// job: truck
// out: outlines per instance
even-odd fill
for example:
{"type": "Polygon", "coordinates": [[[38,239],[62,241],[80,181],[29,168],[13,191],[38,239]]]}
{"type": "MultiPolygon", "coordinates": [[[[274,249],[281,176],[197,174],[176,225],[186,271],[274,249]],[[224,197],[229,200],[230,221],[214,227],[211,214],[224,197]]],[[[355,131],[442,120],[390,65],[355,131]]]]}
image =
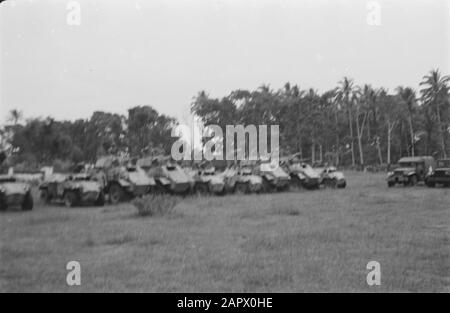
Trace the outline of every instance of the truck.
{"type": "Polygon", "coordinates": [[[431,173],[436,166],[436,160],[431,156],[419,156],[415,157],[404,157],[399,160],[394,170],[388,172],[387,179],[387,183],[388,187],[393,187],[398,184],[402,184],[404,186],[413,186],[420,182],[425,181],[427,173],[431,173]]]}
{"type": "Polygon", "coordinates": [[[434,187],[437,185],[442,185],[446,187],[450,187],[450,159],[441,159],[437,161],[436,168],[430,172],[428,174],[425,179],[425,182],[428,187],[434,187]]]}

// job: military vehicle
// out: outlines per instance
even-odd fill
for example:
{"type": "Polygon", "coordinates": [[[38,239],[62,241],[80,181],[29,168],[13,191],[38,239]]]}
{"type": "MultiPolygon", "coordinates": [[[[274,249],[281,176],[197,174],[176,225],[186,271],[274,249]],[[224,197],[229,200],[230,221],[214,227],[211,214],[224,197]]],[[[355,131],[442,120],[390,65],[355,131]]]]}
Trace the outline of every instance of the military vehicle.
{"type": "Polygon", "coordinates": [[[313,189],[317,189],[320,187],[321,179],[321,175],[308,164],[300,159],[297,153],[287,158],[283,159],[282,165],[289,174],[291,179],[291,185],[298,188],[313,189]]]}
{"type": "Polygon", "coordinates": [[[257,167],[255,171],[258,175],[262,177],[263,181],[264,190],[268,192],[273,191],[279,191],[288,190],[290,186],[290,178],[289,176],[278,163],[266,161],[262,161],[257,167]]]}
{"type": "Polygon", "coordinates": [[[150,157],[137,160],[137,165],[145,171],[149,177],[155,180],[156,184],[156,192],[166,192],[174,194],[187,194],[191,192],[194,185],[194,181],[178,164],[174,162],[168,157],[150,157]]]}
{"type": "Polygon", "coordinates": [[[193,177],[195,181],[195,186],[194,190],[198,193],[203,194],[211,193],[212,194],[223,195],[226,191],[226,185],[225,178],[223,175],[216,173],[215,167],[208,167],[194,171],[193,177]]]}
{"type": "Polygon", "coordinates": [[[94,180],[88,173],[78,173],[76,174],[53,174],[38,187],[41,193],[41,198],[45,203],[49,203],[52,201],[64,202],[66,207],[71,207],[87,203],[91,203],[99,206],[103,206],[105,202],[105,198],[102,186],[99,182],[94,180]]]}
{"type": "Polygon", "coordinates": [[[436,167],[435,169],[430,171],[426,177],[425,182],[428,187],[434,187],[439,184],[440,185],[442,185],[446,187],[450,187],[450,159],[442,159],[437,161],[436,167]]]}
{"type": "Polygon", "coordinates": [[[193,190],[197,193],[202,194],[206,194],[211,193],[220,195],[230,191],[229,180],[234,174],[230,172],[231,176],[227,176],[225,171],[220,173],[217,172],[213,162],[191,162],[191,164],[185,167],[184,170],[194,183],[193,190]]]}
{"type": "Polygon", "coordinates": [[[427,174],[433,170],[436,166],[436,162],[434,158],[430,156],[421,156],[417,157],[405,157],[400,159],[396,167],[393,171],[388,172],[387,183],[388,187],[392,187],[398,184],[402,184],[405,186],[412,186],[416,185],[419,181],[424,181],[427,174]]]}
{"type": "Polygon", "coordinates": [[[99,181],[101,181],[105,193],[109,194],[109,199],[111,203],[115,204],[128,198],[143,196],[151,192],[156,185],[155,180],[147,175],[145,171],[133,162],[131,160],[123,159],[116,157],[105,157],[98,160],[95,165],[94,170],[99,181]]]}
{"type": "Polygon", "coordinates": [[[31,193],[31,189],[30,185],[26,183],[18,182],[16,178],[12,176],[4,175],[0,175],[0,211],[4,211],[9,207],[19,206],[23,211],[29,211],[33,209],[33,199],[31,193]]]}
{"type": "Polygon", "coordinates": [[[219,174],[223,177],[225,184],[225,192],[228,193],[233,193],[235,192],[236,184],[239,178],[237,174],[238,174],[238,170],[236,166],[232,165],[226,168],[225,168],[223,172],[219,174]]]}
{"type": "Polygon", "coordinates": [[[247,193],[259,193],[263,191],[264,185],[263,179],[260,175],[255,175],[253,169],[250,167],[245,166],[240,168],[236,172],[237,180],[234,189],[236,193],[244,194],[247,193]]]}
{"type": "Polygon", "coordinates": [[[337,168],[333,166],[327,166],[320,170],[319,169],[319,173],[321,177],[321,184],[322,184],[327,187],[336,188],[345,188],[347,184],[346,179],[343,173],[343,172],[337,170],[337,168]]]}

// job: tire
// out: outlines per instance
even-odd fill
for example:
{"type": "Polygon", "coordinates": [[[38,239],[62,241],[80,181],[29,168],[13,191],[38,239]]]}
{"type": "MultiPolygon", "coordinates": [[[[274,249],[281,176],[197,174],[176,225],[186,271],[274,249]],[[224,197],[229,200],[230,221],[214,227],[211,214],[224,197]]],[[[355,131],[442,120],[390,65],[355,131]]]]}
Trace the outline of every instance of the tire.
{"type": "Polygon", "coordinates": [[[0,196],[0,211],[6,211],[7,209],[7,205],[3,197],[4,196],[0,196]]]}
{"type": "Polygon", "coordinates": [[[345,189],[347,185],[347,184],[345,181],[343,184],[338,186],[339,189],[345,189]]]}
{"type": "Polygon", "coordinates": [[[275,189],[273,185],[264,177],[263,178],[263,188],[264,192],[269,193],[273,192],[275,189]]]}
{"type": "Polygon", "coordinates": [[[67,191],[64,195],[64,203],[67,208],[70,208],[76,205],[77,201],[77,196],[75,192],[73,191],[67,191]]]}
{"type": "Polygon", "coordinates": [[[390,188],[395,186],[395,183],[393,182],[388,182],[388,187],[390,188]]]}
{"type": "Polygon", "coordinates": [[[249,189],[248,184],[244,183],[236,183],[235,189],[235,193],[240,194],[245,194],[249,192],[249,189]]]}
{"type": "Polygon", "coordinates": [[[426,185],[430,188],[433,188],[437,185],[433,182],[426,181],[426,185]]]}
{"type": "Polygon", "coordinates": [[[195,187],[196,193],[201,194],[203,195],[208,194],[209,190],[209,189],[207,185],[203,183],[199,183],[198,185],[197,183],[195,187]]]}
{"type": "Polygon", "coordinates": [[[327,179],[324,184],[327,187],[335,189],[337,187],[337,183],[336,179],[327,179]]]}
{"type": "Polygon", "coordinates": [[[418,181],[418,179],[416,175],[412,175],[409,179],[409,183],[412,187],[413,186],[417,185],[418,181]]]}
{"type": "Polygon", "coordinates": [[[40,193],[40,197],[42,201],[46,204],[49,204],[51,202],[51,198],[50,194],[47,189],[42,189],[40,193]]]}
{"type": "Polygon", "coordinates": [[[158,181],[157,180],[156,185],[153,189],[153,193],[156,194],[160,195],[168,193],[167,189],[165,188],[163,184],[158,181]]]}
{"type": "Polygon", "coordinates": [[[302,189],[302,183],[300,179],[296,176],[291,176],[291,178],[290,183],[291,187],[299,189],[302,189]]]}
{"type": "Polygon", "coordinates": [[[116,184],[115,184],[111,186],[109,190],[109,199],[112,204],[117,204],[122,201],[124,197],[124,193],[122,188],[120,185],[116,184]]]}
{"type": "Polygon", "coordinates": [[[100,193],[96,201],[95,200],[95,205],[98,206],[104,206],[105,202],[105,196],[103,192],[100,192],[100,193]]]}
{"type": "Polygon", "coordinates": [[[277,188],[277,191],[280,192],[285,192],[289,191],[290,187],[290,184],[288,184],[277,188]]]}
{"type": "Polygon", "coordinates": [[[33,208],[34,202],[33,204],[33,199],[30,192],[28,192],[25,196],[24,200],[21,206],[23,212],[24,211],[31,211],[33,208]]]}

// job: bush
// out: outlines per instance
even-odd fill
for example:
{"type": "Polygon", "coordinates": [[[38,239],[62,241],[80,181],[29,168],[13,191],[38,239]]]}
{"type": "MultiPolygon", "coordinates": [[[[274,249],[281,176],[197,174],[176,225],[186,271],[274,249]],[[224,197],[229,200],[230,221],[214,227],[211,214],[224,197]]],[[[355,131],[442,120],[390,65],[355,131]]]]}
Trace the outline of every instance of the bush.
{"type": "Polygon", "coordinates": [[[141,198],[137,198],[132,201],[133,205],[137,208],[139,216],[162,216],[171,215],[174,211],[174,207],[179,203],[179,198],[175,196],[167,195],[148,195],[141,198]]]}

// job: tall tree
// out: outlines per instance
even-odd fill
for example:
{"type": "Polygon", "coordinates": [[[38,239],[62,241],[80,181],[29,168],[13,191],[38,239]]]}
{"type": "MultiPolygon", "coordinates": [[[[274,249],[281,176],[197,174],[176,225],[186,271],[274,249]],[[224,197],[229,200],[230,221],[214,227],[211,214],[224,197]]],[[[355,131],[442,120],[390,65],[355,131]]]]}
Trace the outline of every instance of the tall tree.
{"type": "Polygon", "coordinates": [[[16,125],[22,120],[23,116],[23,112],[17,109],[13,109],[9,112],[9,116],[8,120],[12,122],[15,126],[16,125]]]}
{"type": "Polygon", "coordinates": [[[447,84],[450,80],[450,76],[441,76],[440,72],[436,69],[431,71],[429,74],[424,76],[420,86],[424,87],[420,90],[424,104],[432,108],[436,119],[441,148],[441,152],[444,157],[447,157],[446,137],[448,132],[447,130],[449,126],[448,105],[449,107],[448,98],[449,88],[447,84]]]}
{"type": "Polygon", "coordinates": [[[352,160],[352,166],[355,166],[356,162],[355,161],[354,142],[353,121],[352,113],[354,109],[354,103],[356,96],[356,89],[354,85],[353,80],[348,78],[349,77],[344,77],[344,79],[338,83],[338,86],[336,90],[337,94],[337,98],[340,102],[342,107],[346,108],[348,116],[349,133],[350,141],[351,156],[352,160]]]}
{"type": "Polygon", "coordinates": [[[138,106],[128,110],[128,117],[127,121],[128,131],[127,136],[130,153],[134,156],[139,156],[147,154],[156,149],[160,149],[166,153],[170,153],[172,143],[177,139],[171,137],[171,130],[176,124],[176,120],[163,114],[159,114],[156,110],[149,106],[138,106]]]}
{"type": "Polygon", "coordinates": [[[414,116],[417,104],[416,97],[417,96],[413,88],[400,86],[396,89],[397,93],[406,109],[407,113],[407,117],[409,129],[410,147],[410,152],[411,156],[415,156],[415,137],[414,116]]]}

